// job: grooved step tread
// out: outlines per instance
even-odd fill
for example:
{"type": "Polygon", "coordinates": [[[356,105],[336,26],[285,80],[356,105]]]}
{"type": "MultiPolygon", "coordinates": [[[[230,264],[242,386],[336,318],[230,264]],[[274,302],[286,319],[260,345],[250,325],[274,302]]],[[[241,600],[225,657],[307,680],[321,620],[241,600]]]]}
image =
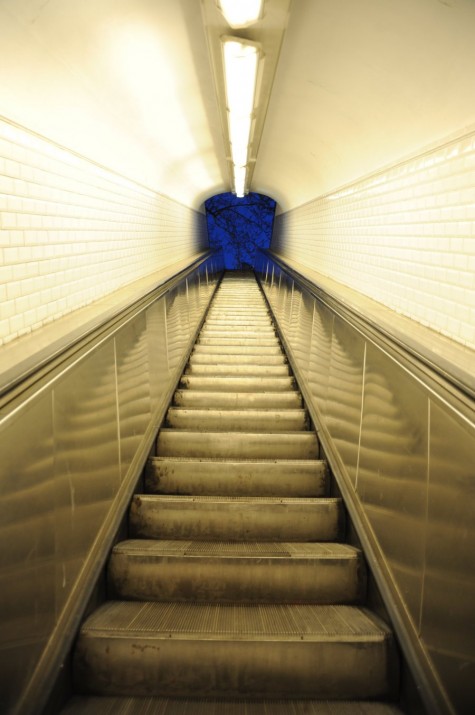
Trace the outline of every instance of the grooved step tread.
{"type": "Polygon", "coordinates": [[[181,496],[171,495],[161,495],[135,494],[134,500],[142,503],[147,502],[160,502],[170,504],[174,502],[183,505],[195,504],[199,505],[200,503],[207,504],[213,503],[230,505],[241,504],[254,504],[274,506],[278,505],[301,506],[319,506],[340,504],[342,500],[338,497],[324,497],[314,498],[292,497],[250,496],[203,496],[185,495],[181,496]]]}
{"type": "Polygon", "coordinates": [[[294,459],[244,458],[240,459],[213,457],[197,458],[182,456],[169,456],[165,457],[159,456],[149,458],[152,463],[156,462],[169,461],[180,463],[188,463],[192,465],[199,464],[216,464],[223,465],[223,469],[233,465],[262,465],[266,466],[277,465],[286,465],[290,467],[294,466],[299,467],[306,467],[310,464],[321,465],[323,468],[326,463],[324,460],[306,460],[294,459]]]}
{"type": "Polygon", "coordinates": [[[131,539],[119,543],[113,548],[113,553],[147,556],[152,558],[159,556],[180,556],[193,558],[222,559],[228,558],[237,559],[298,559],[333,560],[337,559],[354,560],[360,558],[360,550],[347,544],[335,543],[262,542],[220,542],[163,540],[131,539]]]}
{"type": "Polygon", "coordinates": [[[333,641],[358,642],[364,643],[390,640],[392,636],[388,627],[375,616],[365,609],[354,606],[263,604],[211,604],[109,601],[92,613],[81,627],[81,635],[109,635],[114,638],[140,636],[159,640],[174,638],[225,640],[242,640],[269,639],[329,642],[333,641]]]}
{"type": "Polygon", "coordinates": [[[142,698],[86,696],[76,696],[68,702],[61,712],[61,715],[403,715],[403,711],[393,704],[365,701],[333,701],[286,699],[248,700],[174,698],[146,697],[142,698]]]}

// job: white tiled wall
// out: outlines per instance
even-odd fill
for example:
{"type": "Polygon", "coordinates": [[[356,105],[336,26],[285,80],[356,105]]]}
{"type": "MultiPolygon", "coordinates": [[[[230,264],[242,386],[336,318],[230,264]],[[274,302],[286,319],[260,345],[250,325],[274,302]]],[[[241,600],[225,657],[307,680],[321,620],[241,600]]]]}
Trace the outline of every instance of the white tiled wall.
{"type": "Polygon", "coordinates": [[[321,197],[277,217],[272,247],[277,252],[357,290],[395,310],[468,346],[475,347],[475,135],[473,133],[413,159],[359,181],[335,193],[321,197]]]}
{"type": "Polygon", "coordinates": [[[204,216],[59,147],[23,129],[0,119],[0,344],[10,341],[153,272],[193,255],[207,246],[204,216]]]}

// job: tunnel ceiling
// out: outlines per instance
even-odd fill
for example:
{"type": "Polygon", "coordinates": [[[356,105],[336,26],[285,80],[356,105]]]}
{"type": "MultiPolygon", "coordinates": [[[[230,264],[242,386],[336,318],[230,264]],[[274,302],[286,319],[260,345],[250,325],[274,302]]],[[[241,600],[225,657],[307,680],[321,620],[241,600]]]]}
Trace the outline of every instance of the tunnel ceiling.
{"type": "MultiPolygon", "coordinates": [[[[133,179],[190,206],[200,208],[205,197],[230,189],[226,150],[200,1],[188,0],[0,0],[0,36],[2,48],[0,114],[133,179]]],[[[275,197],[284,211],[336,188],[469,128],[475,123],[475,94],[473,90],[475,2],[470,0],[293,0],[258,152],[251,190],[275,197]]]]}

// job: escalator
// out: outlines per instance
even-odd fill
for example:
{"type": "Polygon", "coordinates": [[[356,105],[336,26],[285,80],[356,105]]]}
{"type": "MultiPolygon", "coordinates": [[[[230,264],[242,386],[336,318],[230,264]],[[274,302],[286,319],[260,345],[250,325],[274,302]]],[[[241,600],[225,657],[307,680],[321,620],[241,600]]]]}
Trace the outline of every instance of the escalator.
{"type": "Polygon", "coordinates": [[[391,701],[397,691],[398,659],[391,628],[365,606],[366,574],[363,553],[345,542],[345,514],[341,499],[329,495],[329,476],[325,461],[320,459],[319,444],[276,334],[265,299],[252,275],[226,274],[217,292],[157,440],[156,455],[148,461],[144,493],[135,494],[129,513],[129,539],[115,545],[108,564],[108,600],[90,615],[82,625],[72,658],[75,695],[62,711],[68,715],[83,713],[160,714],[296,715],[347,714],[387,715],[401,712],[391,701]]]}

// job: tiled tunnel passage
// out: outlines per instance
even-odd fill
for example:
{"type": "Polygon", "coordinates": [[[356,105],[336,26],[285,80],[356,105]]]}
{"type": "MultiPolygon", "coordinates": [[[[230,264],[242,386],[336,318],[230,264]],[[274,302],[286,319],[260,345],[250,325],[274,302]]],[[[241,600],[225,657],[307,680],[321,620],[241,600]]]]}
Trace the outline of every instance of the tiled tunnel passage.
{"type": "MultiPolygon", "coordinates": [[[[107,554],[115,542],[153,444],[223,269],[223,255],[210,246],[205,210],[206,200],[226,192],[272,197],[277,205],[269,249],[241,262],[250,263],[271,306],[280,339],[332,475],[331,497],[345,501],[351,546],[364,550],[369,576],[369,600],[389,623],[400,644],[403,708],[411,714],[464,715],[475,710],[475,647],[473,635],[475,552],[473,525],[475,286],[475,95],[473,89],[475,6],[472,0],[333,0],[266,0],[262,2],[195,0],[1,0],[0,7],[0,445],[0,709],[11,715],[37,715],[67,688],[66,665],[89,599],[97,598],[107,554]],[[255,18],[231,18],[228,6],[255,5],[255,18]]],[[[281,363],[275,354],[261,379],[275,379],[281,363]]],[[[206,373],[206,350],[196,347],[193,365],[206,373]]],[[[169,419],[188,419],[178,394],[169,419]]],[[[216,411],[230,410],[222,393],[216,397],[216,411]]],[[[220,371],[233,363],[223,352],[220,371]]]]}

